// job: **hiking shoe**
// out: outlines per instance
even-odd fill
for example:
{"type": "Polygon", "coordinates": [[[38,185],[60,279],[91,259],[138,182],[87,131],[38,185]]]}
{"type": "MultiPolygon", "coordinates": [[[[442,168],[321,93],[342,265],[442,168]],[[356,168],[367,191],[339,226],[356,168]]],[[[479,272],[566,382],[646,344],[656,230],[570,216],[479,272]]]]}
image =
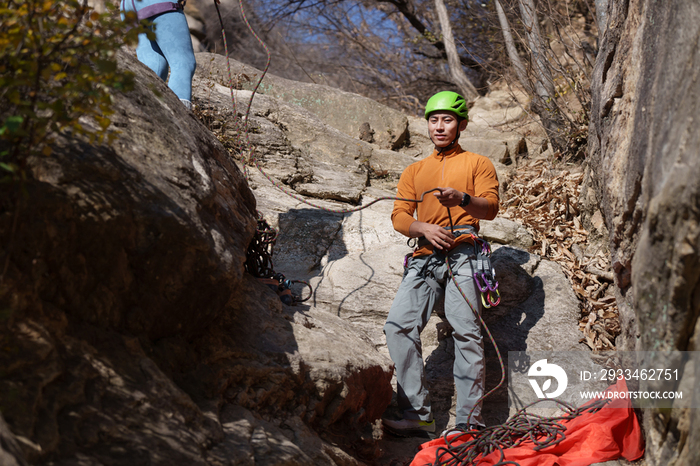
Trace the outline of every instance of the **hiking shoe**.
{"type": "Polygon", "coordinates": [[[417,436],[431,436],[435,431],[435,420],[427,421],[408,419],[394,420],[386,419],[382,419],[382,422],[385,428],[394,435],[406,437],[417,436]]]}
{"type": "Polygon", "coordinates": [[[485,427],[480,425],[474,424],[460,423],[453,427],[444,430],[440,436],[442,437],[455,435],[456,434],[466,433],[475,434],[484,429],[485,427]]]}

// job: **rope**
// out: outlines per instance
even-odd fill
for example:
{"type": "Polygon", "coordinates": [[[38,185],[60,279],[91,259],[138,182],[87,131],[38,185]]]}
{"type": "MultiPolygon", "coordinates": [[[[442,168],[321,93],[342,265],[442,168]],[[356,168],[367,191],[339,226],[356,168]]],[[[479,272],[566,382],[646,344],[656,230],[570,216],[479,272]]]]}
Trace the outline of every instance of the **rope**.
{"type": "Polygon", "coordinates": [[[250,243],[246,252],[246,261],[244,265],[246,271],[250,274],[258,278],[272,278],[275,274],[272,261],[273,248],[277,238],[277,231],[268,224],[263,218],[259,211],[258,214],[256,233],[250,243]]]}
{"type": "Polygon", "coordinates": [[[499,451],[501,457],[493,466],[514,465],[519,463],[505,460],[504,449],[517,447],[527,441],[533,442],[535,452],[557,444],[565,439],[566,426],[560,421],[567,421],[588,412],[595,413],[611,400],[604,399],[594,401],[578,408],[568,403],[557,400],[539,400],[522,408],[504,424],[485,428],[482,432],[470,431],[450,436],[445,436],[446,447],[437,448],[434,466],[465,466],[478,464],[480,459],[495,451],[499,451]],[[561,416],[548,418],[527,412],[527,409],[543,401],[553,401],[565,410],[561,416]],[[465,436],[471,437],[471,440],[462,442],[465,436]]]}
{"type": "Polygon", "coordinates": [[[470,419],[476,407],[480,405],[483,400],[500,388],[505,380],[505,366],[500,351],[492,334],[483,319],[480,313],[476,311],[457,281],[449,262],[449,256],[445,256],[445,261],[450,277],[463,298],[465,300],[475,316],[477,316],[480,322],[487,334],[496,352],[501,370],[501,378],[499,382],[496,386],[480,397],[471,409],[466,419],[470,419]]]}
{"type": "Polygon", "coordinates": [[[257,211],[257,225],[256,232],[248,247],[246,254],[245,270],[251,275],[257,278],[264,279],[271,279],[277,282],[277,292],[285,303],[291,305],[307,301],[313,295],[313,289],[309,283],[301,280],[289,280],[282,274],[274,271],[272,258],[277,237],[277,231],[268,224],[264,219],[261,213],[257,211]],[[291,292],[293,284],[304,284],[310,291],[309,295],[305,298],[291,292]],[[292,298],[285,299],[285,295],[285,290],[289,290],[292,298]]]}
{"type": "MultiPolygon", "coordinates": [[[[529,413],[525,410],[539,401],[525,407],[504,424],[487,428],[478,433],[471,431],[462,433],[445,440],[447,446],[437,449],[434,466],[465,466],[477,464],[478,459],[496,450],[500,452],[500,460],[493,466],[514,465],[519,466],[517,462],[505,461],[504,448],[516,447],[526,440],[533,441],[536,451],[559,443],[565,438],[565,426],[558,421],[568,420],[587,412],[594,412],[601,408],[608,400],[598,400],[579,408],[558,400],[547,400],[556,402],[565,409],[566,414],[559,417],[547,418],[529,413]],[[473,439],[458,445],[453,445],[465,434],[475,435],[473,439]]],[[[395,200],[421,203],[426,194],[441,189],[436,188],[423,192],[419,200],[390,196],[379,197],[365,205],[352,208],[334,209],[315,204],[290,191],[267,174],[257,161],[249,138],[248,123],[253,99],[269,69],[271,58],[271,54],[266,44],[257,34],[250,24],[246,15],[242,0],[239,0],[239,7],[246,26],[267,53],[266,64],[261,76],[254,87],[244,115],[243,126],[245,137],[245,147],[250,155],[250,160],[267,180],[278,189],[298,201],[323,211],[342,214],[357,212],[383,200],[395,200]]],[[[492,334],[479,313],[474,308],[464,292],[458,284],[446,255],[445,260],[451,278],[462,296],[481,323],[496,351],[501,369],[501,379],[497,385],[479,398],[468,414],[470,420],[474,409],[487,397],[500,388],[505,380],[505,366],[499,349],[492,334]]],[[[271,258],[276,232],[272,235],[270,226],[264,223],[260,229],[261,216],[258,212],[259,227],[257,232],[260,236],[254,248],[259,252],[263,250],[271,257],[263,259],[261,264],[255,264],[263,270],[273,272],[271,258]]],[[[235,112],[235,100],[233,92],[229,57],[221,14],[216,0],[214,0],[221,25],[227,63],[232,100],[235,112]]],[[[283,281],[283,275],[279,284],[304,283],[311,289],[310,284],[299,281],[283,281]]],[[[448,207],[448,214],[451,228],[454,234],[451,214],[448,207]]]]}
{"type": "MultiPolygon", "coordinates": [[[[265,178],[287,195],[309,206],[328,212],[345,214],[360,211],[380,201],[386,200],[403,201],[419,203],[423,202],[425,194],[436,191],[441,191],[440,187],[422,192],[420,199],[414,199],[391,196],[380,197],[366,204],[354,208],[340,209],[334,209],[314,204],[296,194],[291,192],[266,173],[254,156],[254,151],[250,142],[248,127],[248,121],[253,99],[269,69],[271,58],[271,54],[266,44],[257,34],[250,24],[246,15],[242,0],[239,0],[239,7],[246,26],[267,53],[267,61],[261,76],[254,87],[244,115],[245,146],[250,155],[250,159],[265,178]]],[[[469,414],[469,420],[475,408],[488,396],[501,387],[505,379],[505,366],[500,352],[493,336],[480,315],[474,308],[457,282],[449,263],[449,256],[445,257],[446,262],[451,278],[474,314],[478,317],[496,351],[501,369],[501,379],[498,385],[482,396],[475,404],[469,414]]],[[[224,42],[229,78],[229,83],[233,82],[230,70],[230,63],[224,31],[224,26],[217,2],[215,4],[221,25],[224,42]]],[[[454,235],[453,224],[449,207],[448,214],[451,230],[454,235]]],[[[260,231],[263,235],[270,226],[264,227],[260,231]]],[[[235,108],[235,100],[231,89],[232,100],[235,108]]],[[[257,243],[265,243],[259,239],[254,247],[257,248],[257,243]]],[[[270,272],[272,267],[270,258],[270,272]]],[[[270,247],[269,256],[272,252],[270,247]]]]}

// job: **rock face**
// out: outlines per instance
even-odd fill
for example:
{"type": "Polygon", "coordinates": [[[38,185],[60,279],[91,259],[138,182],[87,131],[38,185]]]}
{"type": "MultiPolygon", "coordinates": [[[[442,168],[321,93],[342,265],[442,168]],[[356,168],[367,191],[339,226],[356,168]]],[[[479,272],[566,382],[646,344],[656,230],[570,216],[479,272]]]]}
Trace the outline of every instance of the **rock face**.
{"type": "MultiPolygon", "coordinates": [[[[267,74],[259,87],[259,93],[305,109],[311,112],[328,125],[354,138],[358,138],[369,131],[373,131],[373,138],[376,144],[385,149],[395,149],[404,144],[408,135],[408,122],[406,116],[401,113],[367,98],[325,86],[293,81],[267,74]]],[[[198,65],[214,80],[227,86],[229,81],[228,69],[225,56],[204,53],[198,54],[198,65]]],[[[229,61],[231,74],[235,83],[242,89],[251,90],[262,75],[261,71],[230,58],[229,61]]]]}
{"type": "Polygon", "coordinates": [[[4,266],[2,304],[0,397],[3,415],[16,441],[3,443],[2,455],[15,456],[17,464],[73,464],[77,462],[123,464],[145,462],[167,464],[353,464],[357,463],[337,445],[320,439],[314,430],[333,432],[358,445],[353,454],[376,457],[370,424],[381,415],[391,398],[391,364],[361,335],[347,331],[344,322],[333,315],[312,317],[284,308],[275,294],[244,273],[245,250],[256,229],[256,203],[248,184],[222,145],[155,76],[132,57],[122,54],[120,62],[137,75],[137,89],[127,95],[116,94],[113,122],[119,132],[111,146],[60,139],[51,158],[30,159],[27,201],[8,185],[3,185],[1,224],[4,266]]]}
{"type": "MultiPolygon", "coordinates": [[[[226,66],[221,57],[200,53],[193,100],[209,126],[221,129],[219,142],[153,73],[122,51],[119,65],[135,71],[138,88],[127,95],[115,94],[114,126],[119,131],[110,147],[62,138],[51,157],[30,160],[26,200],[6,185],[0,186],[0,258],[5,269],[0,284],[0,348],[0,460],[5,464],[71,464],[346,465],[406,463],[422,439],[384,438],[376,422],[392,402],[392,368],[381,329],[402,276],[402,260],[409,247],[390,225],[391,200],[356,212],[347,210],[394,194],[397,177],[407,165],[427,154],[424,121],[412,120],[359,97],[320,88],[317,94],[334,99],[344,118],[360,123],[347,132],[326,113],[289,95],[293,85],[270,76],[266,93],[255,97],[248,122],[257,164],[267,175],[233,160],[225,148],[242,146],[237,117],[244,114],[250,90],[234,91],[238,104],[234,113],[230,90],[219,83],[226,66]],[[244,272],[245,250],[254,233],[258,211],[279,233],[274,256],[274,269],[291,279],[308,281],[314,291],[307,302],[294,306],[283,305],[275,293],[244,272]],[[368,114],[385,115],[393,132],[363,117],[368,114]],[[400,151],[390,150],[397,142],[403,127],[400,151]]],[[[582,348],[577,327],[579,304],[559,267],[525,251],[532,239],[515,222],[497,221],[483,225],[483,234],[494,243],[493,259],[501,286],[502,304],[484,316],[502,350],[567,350],[582,348]]],[[[439,429],[454,422],[452,363],[454,357],[448,322],[436,311],[422,337],[439,429]]],[[[504,179],[511,175],[502,158],[512,145],[516,155],[527,147],[516,135],[488,129],[502,113],[509,120],[516,109],[484,99],[472,109],[476,117],[461,144],[485,147],[504,179]]],[[[508,415],[505,386],[484,407],[488,423],[504,422],[508,415]]],[[[494,350],[487,344],[490,387],[501,379],[494,350]]]]}
{"type": "MultiPolygon", "coordinates": [[[[589,139],[591,176],[608,231],[623,326],[627,330],[618,343],[621,349],[698,351],[700,303],[700,166],[697,155],[699,136],[693,121],[700,117],[700,85],[696,77],[700,70],[700,56],[696,47],[700,30],[700,7],[695,2],[676,2],[672,5],[643,0],[627,1],[611,0],[605,13],[607,28],[601,42],[593,79],[593,100],[589,139]]],[[[675,410],[668,412],[647,412],[645,423],[647,434],[647,460],[652,464],[700,464],[700,431],[697,410],[675,410]]],[[[691,374],[686,374],[684,383],[697,385],[691,374]]]]}

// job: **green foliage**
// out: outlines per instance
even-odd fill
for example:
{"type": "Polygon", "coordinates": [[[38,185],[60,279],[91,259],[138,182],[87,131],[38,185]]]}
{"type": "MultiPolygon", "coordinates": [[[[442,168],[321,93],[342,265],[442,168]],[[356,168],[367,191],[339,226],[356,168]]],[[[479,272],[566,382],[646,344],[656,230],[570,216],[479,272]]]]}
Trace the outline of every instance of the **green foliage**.
{"type": "Polygon", "coordinates": [[[51,144],[58,133],[66,132],[86,136],[93,142],[100,142],[109,137],[110,116],[113,112],[111,90],[128,91],[134,87],[134,73],[117,70],[116,51],[124,43],[136,43],[139,32],[147,32],[146,23],[138,24],[134,13],[128,14],[125,22],[120,19],[117,6],[110,4],[106,13],[100,14],[89,8],[86,0],[0,0],[0,181],[16,180],[23,177],[26,158],[31,155],[51,156],[51,144]],[[83,117],[95,121],[99,129],[93,130],[80,124],[83,117]]]}

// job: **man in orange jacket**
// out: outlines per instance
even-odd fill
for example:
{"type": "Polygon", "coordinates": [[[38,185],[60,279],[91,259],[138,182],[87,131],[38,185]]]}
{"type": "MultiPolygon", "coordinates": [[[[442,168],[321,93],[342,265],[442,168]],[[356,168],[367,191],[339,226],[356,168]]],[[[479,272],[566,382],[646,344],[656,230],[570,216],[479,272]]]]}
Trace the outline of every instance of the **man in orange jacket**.
{"type": "Polygon", "coordinates": [[[427,323],[434,305],[444,296],[446,318],[454,330],[453,337],[455,348],[454,376],[457,399],[456,426],[464,430],[483,428],[480,399],[484,392],[484,350],[478,318],[473,312],[481,312],[481,302],[473,275],[475,267],[475,246],[468,232],[478,232],[480,219],[494,219],[498,211],[499,198],[498,193],[499,184],[494,166],[488,158],[463,150],[458,143],[460,132],[465,130],[468,123],[468,111],[465,99],[456,92],[439,92],[428,100],[425,112],[430,137],[435,146],[433,153],[426,158],[407,167],[402,174],[398,186],[398,198],[419,199],[424,192],[438,188],[432,195],[426,195],[423,202],[396,201],[392,214],[393,228],[408,237],[420,239],[391,308],[384,329],[390,354],[396,368],[398,405],[402,412],[402,419],[383,419],[385,429],[399,435],[417,435],[436,432],[424,371],[420,334],[427,323]],[[446,256],[458,284],[475,310],[469,306],[450,277],[445,261],[446,256]]]}

